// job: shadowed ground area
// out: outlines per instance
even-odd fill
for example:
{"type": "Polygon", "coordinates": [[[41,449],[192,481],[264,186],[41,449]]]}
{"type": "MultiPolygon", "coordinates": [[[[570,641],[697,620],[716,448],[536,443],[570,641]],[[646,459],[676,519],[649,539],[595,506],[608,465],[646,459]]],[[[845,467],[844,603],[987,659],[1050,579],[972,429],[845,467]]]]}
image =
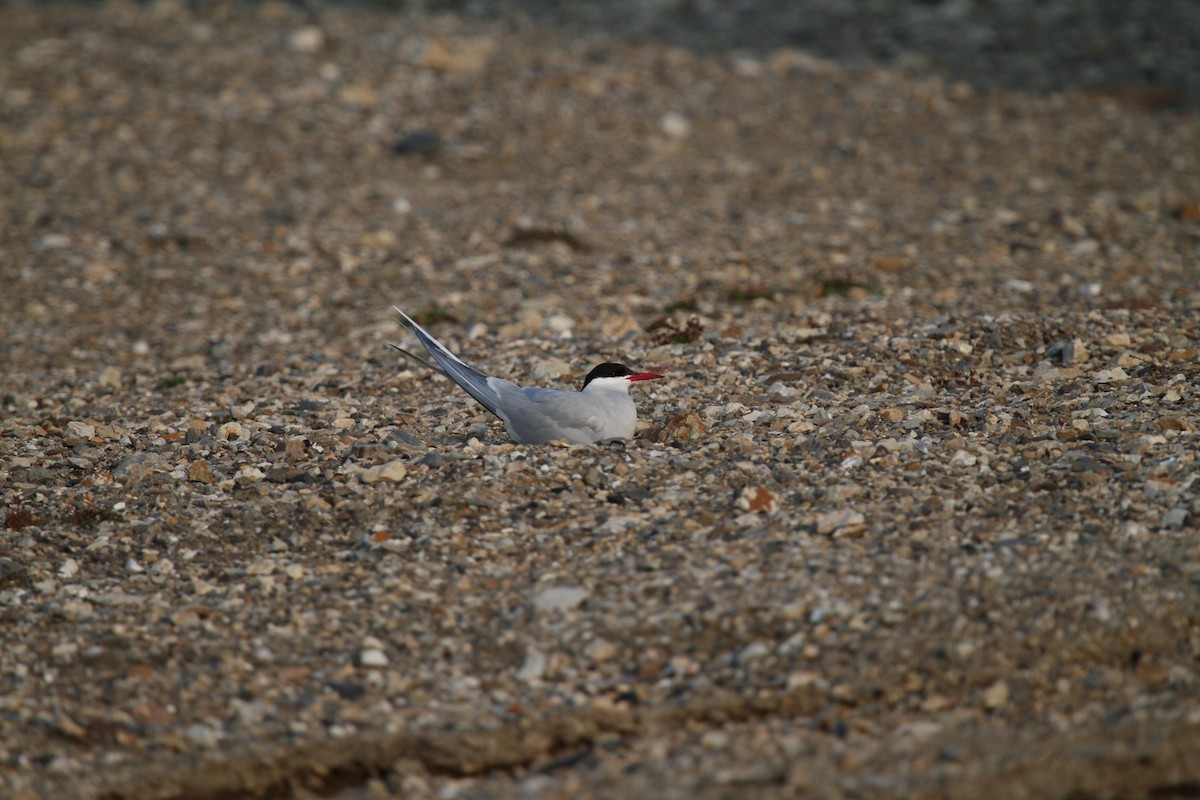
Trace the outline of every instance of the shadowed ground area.
{"type": "MultiPolygon", "coordinates": [[[[676,39],[654,26],[673,18],[657,5],[616,24],[498,7],[470,15],[367,6],[113,4],[0,6],[0,651],[0,794],[17,798],[422,797],[1187,797],[1200,788],[1200,499],[1196,479],[1200,326],[1200,131],[1186,80],[1170,81],[1170,102],[1146,102],[1155,82],[1028,86],[1015,73],[979,81],[915,59],[883,60],[867,46],[830,59],[829,41],[676,39]],[[642,422],[636,439],[585,446],[514,446],[500,424],[445,379],[414,370],[386,345],[417,346],[394,319],[395,303],[488,375],[572,389],[594,364],[611,359],[668,376],[635,389],[642,422]]],[[[673,9],[681,29],[709,29],[724,11],[686,4],[673,9]]],[[[894,28],[955,7],[935,3],[897,13],[894,28]]],[[[1148,33],[1146,64],[1175,63],[1148,33]]],[[[1128,14],[1150,32],[1162,21],[1128,14]]]]}
{"type": "MultiPolygon", "coordinates": [[[[1192,44],[1200,35],[1200,8],[1187,0],[1151,0],[1137,4],[1113,0],[1084,3],[1073,0],[903,0],[894,3],[871,0],[805,0],[799,3],[762,0],[661,2],[638,0],[562,3],[527,0],[425,0],[424,7],[490,18],[519,14],[561,26],[570,32],[602,31],[634,41],[657,41],[707,52],[767,53],[780,48],[796,47],[852,67],[873,63],[911,73],[934,73],[949,81],[963,80],[973,86],[1031,92],[1090,91],[1149,108],[1182,107],[1200,104],[1200,52],[1192,44]]],[[[412,6],[399,0],[384,5],[400,8],[412,6]]]]}

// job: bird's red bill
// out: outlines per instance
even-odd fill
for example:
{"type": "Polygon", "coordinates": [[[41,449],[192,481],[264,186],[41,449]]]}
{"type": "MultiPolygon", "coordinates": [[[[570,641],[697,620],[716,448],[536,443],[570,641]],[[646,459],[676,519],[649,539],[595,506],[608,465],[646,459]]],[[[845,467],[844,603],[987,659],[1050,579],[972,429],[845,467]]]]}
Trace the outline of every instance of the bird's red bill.
{"type": "Polygon", "coordinates": [[[628,376],[628,381],[640,381],[658,379],[664,377],[664,376],[658,374],[647,372],[638,373],[628,376]]]}

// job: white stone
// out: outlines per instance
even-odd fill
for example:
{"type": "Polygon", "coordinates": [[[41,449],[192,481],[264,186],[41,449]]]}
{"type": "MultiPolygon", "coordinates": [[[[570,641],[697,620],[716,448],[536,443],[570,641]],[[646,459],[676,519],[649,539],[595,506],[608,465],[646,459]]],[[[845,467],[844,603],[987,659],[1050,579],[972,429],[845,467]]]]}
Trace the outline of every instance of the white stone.
{"type": "Polygon", "coordinates": [[[617,655],[619,649],[616,645],[604,638],[597,638],[588,644],[584,650],[584,654],[590,659],[595,662],[601,662],[610,660],[617,655]]]}
{"type": "Polygon", "coordinates": [[[691,131],[691,122],[686,116],[678,112],[671,111],[663,115],[660,120],[660,128],[663,133],[669,137],[674,138],[683,138],[689,135],[691,131]]]}
{"type": "Polygon", "coordinates": [[[306,26],[297,29],[290,34],[288,38],[289,47],[294,51],[308,53],[314,53],[320,51],[325,45],[325,36],[322,30],[314,26],[306,26]]]}
{"type": "Polygon", "coordinates": [[[252,465],[242,465],[239,469],[234,479],[236,484],[243,486],[252,484],[264,480],[266,476],[262,470],[252,465]]]}
{"type": "Polygon", "coordinates": [[[575,326],[575,321],[570,317],[564,314],[554,314],[546,320],[546,326],[552,331],[556,333],[569,333],[575,326]]]}
{"type": "Polygon", "coordinates": [[[740,417],[749,411],[744,404],[737,402],[731,402],[721,407],[720,416],[724,420],[736,415],[740,417]]]}
{"type": "Polygon", "coordinates": [[[384,482],[396,483],[402,481],[407,475],[407,467],[404,461],[399,459],[395,459],[382,465],[366,469],[361,472],[359,477],[362,482],[369,485],[384,482]]]}
{"type": "Polygon", "coordinates": [[[842,508],[819,514],[816,523],[817,534],[826,535],[832,535],[840,530],[856,528],[865,525],[865,518],[862,513],[849,508],[842,508]]]}
{"type": "Polygon", "coordinates": [[[638,527],[641,521],[639,517],[631,515],[613,515],[606,520],[599,528],[599,532],[605,534],[619,534],[638,527]]]}
{"type": "Polygon", "coordinates": [[[960,466],[965,467],[974,466],[977,462],[977,457],[968,451],[959,449],[955,452],[950,461],[953,466],[960,466]]]}
{"type": "Polygon", "coordinates": [[[737,663],[744,664],[763,658],[770,653],[770,648],[762,642],[754,642],[741,649],[737,655],[737,663]]]}
{"type": "Polygon", "coordinates": [[[193,724],[186,729],[186,735],[188,739],[198,746],[206,749],[210,749],[216,747],[221,737],[218,731],[214,730],[211,726],[203,724],[193,724]]]}
{"type": "Polygon", "coordinates": [[[1163,515],[1161,522],[1163,528],[1174,529],[1179,530],[1186,524],[1189,514],[1188,508],[1181,506],[1177,506],[1163,515]]]}
{"type": "Polygon", "coordinates": [[[571,366],[565,360],[555,357],[549,357],[538,360],[531,369],[531,373],[534,378],[539,381],[548,381],[558,379],[572,372],[571,366]]]}
{"type": "Polygon", "coordinates": [[[789,673],[786,686],[788,691],[795,691],[814,686],[819,687],[825,684],[824,680],[818,672],[806,670],[789,673]]]}
{"type": "Polygon", "coordinates": [[[217,430],[217,438],[223,441],[249,439],[249,432],[244,426],[237,422],[229,422],[220,426],[217,430]]]}
{"type": "Polygon", "coordinates": [[[545,612],[574,609],[581,605],[591,593],[586,589],[573,586],[554,586],[542,591],[533,599],[534,607],[539,611],[545,612]]]}
{"type": "Polygon", "coordinates": [[[1105,340],[1108,345],[1115,347],[1129,347],[1132,342],[1130,334],[1121,332],[1123,333],[1114,333],[1107,336],[1105,340]]]}
{"type": "Polygon", "coordinates": [[[89,424],[81,421],[70,421],[66,426],[69,433],[71,434],[72,438],[89,439],[95,435],[95,427],[89,424]]]}
{"type": "Polygon", "coordinates": [[[70,246],[71,242],[71,238],[63,234],[57,234],[53,233],[42,236],[35,245],[36,249],[60,249],[70,246]]]}
{"type": "Polygon", "coordinates": [[[360,654],[360,662],[363,667],[372,668],[380,668],[388,666],[389,660],[384,652],[381,649],[372,648],[362,650],[360,654]]]}
{"type": "Polygon", "coordinates": [[[984,708],[991,711],[997,710],[1003,707],[1008,703],[1010,695],[1010,690],[1008,684],[1001,679],[983,691],[981,698],[984,708]]]}
{"type": "Polygon", "coordinates": [[[547,656],[535,648],[529,647],[526,652],[525,660],[522,666],[518,671],[516,677],[523,682],[530,683],[540,681],[546,670],[548,663],[547,656]]]}
{"type": "Polygon", "coordinates": [[[864,458],[860,455],[855,454],[848,457],[840,463],[840,468],[844,471],[849,471],[857,468],[863,465],[865,462],[864,458]]]}

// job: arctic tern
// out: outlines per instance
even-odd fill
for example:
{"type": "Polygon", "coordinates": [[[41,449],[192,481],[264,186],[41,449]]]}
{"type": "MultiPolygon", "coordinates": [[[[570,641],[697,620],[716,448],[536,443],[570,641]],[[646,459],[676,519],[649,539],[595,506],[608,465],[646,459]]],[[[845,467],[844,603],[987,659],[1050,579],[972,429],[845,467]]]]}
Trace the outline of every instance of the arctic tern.
{"type": "Polygon", "coordinates": [[[520,444],[535,444],[564,439],[572,443],[590,443],[612,438],[631,438],[635,431],[637,411],[629,392],[632,383],[663,377],[651,372],[636,372],[621,364],[609,362],[598,365],[589,372],[579,393],[536,387],[521,387],[510,381],[485,375],[461,360],[433,337],[419,324],[397,307],[393,306],[432,358],[434,364],[395,345],[390,345],[407,357],[451,379],[483,406],[503,421],[511,438],[520,444]]]}

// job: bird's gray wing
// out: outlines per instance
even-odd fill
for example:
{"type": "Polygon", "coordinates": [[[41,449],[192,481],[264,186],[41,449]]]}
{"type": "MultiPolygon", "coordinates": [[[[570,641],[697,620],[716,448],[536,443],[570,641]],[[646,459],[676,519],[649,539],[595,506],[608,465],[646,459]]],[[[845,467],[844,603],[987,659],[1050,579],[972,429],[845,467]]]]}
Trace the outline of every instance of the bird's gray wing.
{"type": "Polygon", "coordinates": [[[509,384],[512,388],[504,387],[505,405],[509,412],[508,425],[515,438],[525,443],[544,442],[564,438],[576,443],[595,441],[600,436],[604,423],[593,399],[580,393],[533,387],[519,388],[509,384]]]}
{"type": "Polygon", "coordinates": [[[492,383],[500,381],[490,378],[461,360],[433,337],[419,324],[397,307],[392,307],[406,320],[412,331],[445,375],[450,378],[488,410],[507,423],[507,419],[500,409],[500,397],[492,383]]]}

